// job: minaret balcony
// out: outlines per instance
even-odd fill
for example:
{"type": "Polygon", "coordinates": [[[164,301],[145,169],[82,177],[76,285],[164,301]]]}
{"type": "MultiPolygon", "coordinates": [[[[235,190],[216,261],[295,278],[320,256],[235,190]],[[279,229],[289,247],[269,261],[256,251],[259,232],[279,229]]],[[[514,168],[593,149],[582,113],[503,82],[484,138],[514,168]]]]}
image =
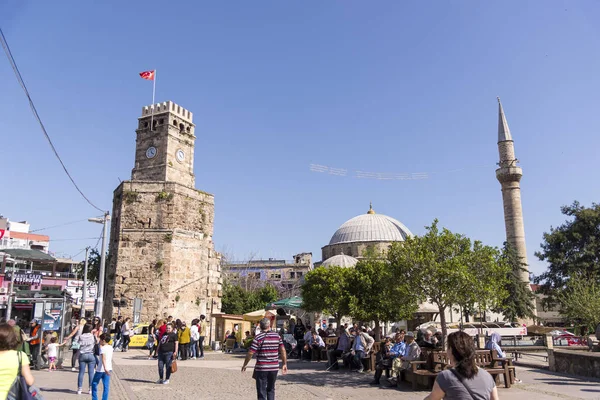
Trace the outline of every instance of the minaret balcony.
{"type": "Polygon", "coordinates": [[[523,174],[522,171],[522,167],[512,166],[510,167],[501,167],[496,170],[496,175],[497,179],[500,183],[509,182],[519,182],[523,174]]]}

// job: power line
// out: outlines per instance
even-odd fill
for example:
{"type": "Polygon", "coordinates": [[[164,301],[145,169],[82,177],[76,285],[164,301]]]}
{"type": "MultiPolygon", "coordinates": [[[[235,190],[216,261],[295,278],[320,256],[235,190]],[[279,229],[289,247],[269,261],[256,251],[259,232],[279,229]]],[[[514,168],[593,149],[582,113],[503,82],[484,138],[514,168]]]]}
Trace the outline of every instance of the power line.
{"type": "Polygon", "coordinates": [[[41,231],[55,228],[69,225],[81,222],[87,221],[87,219],[83,219],[81,220],[73,221],[64,223],[62,224],[46,227],[33,230],[32,230],[28,233],[32,233],[41,231]]]}
{"type": "Polygon", "coordinates": [[[95,205],[82,191],[76,183],[64,164],[47,132],[45,127],[39,115],[23,79],[12,54],[10,48],[1,28],[0,29],[0,41],[18,81],[25,93],[28,99],[30,107],[42,130],[53,152],[57,158],[66,174],[76,189],[86,201],[86,202],[99,211],[104,213],[104,211],[95,205]]]}
{"type": "Polygon", "coordinates": [[[57,239],[50,239],[50,242],[65,241],[74,241],[83,240],[100,239],[97,237],[89,237],[85,238],[75,238],[57,239]]]}

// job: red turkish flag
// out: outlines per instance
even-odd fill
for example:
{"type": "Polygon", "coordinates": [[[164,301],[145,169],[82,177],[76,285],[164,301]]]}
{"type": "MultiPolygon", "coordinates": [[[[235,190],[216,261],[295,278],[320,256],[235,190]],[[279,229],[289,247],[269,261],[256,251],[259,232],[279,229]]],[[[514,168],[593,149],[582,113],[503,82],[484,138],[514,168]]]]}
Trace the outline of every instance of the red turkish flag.
{"type": "Polygon", "coordinates": [[[152,82],[155,78],[155,70],[150,70],[152,71],[146,71],[139,73],[140,77],[146,80],[151,80],[152,82]]]}
{"type": "Polygon", "coordinates": [[[0,239],[2,239],[5,233],[5,230],[4,229],[0,229],[0,239]]]}

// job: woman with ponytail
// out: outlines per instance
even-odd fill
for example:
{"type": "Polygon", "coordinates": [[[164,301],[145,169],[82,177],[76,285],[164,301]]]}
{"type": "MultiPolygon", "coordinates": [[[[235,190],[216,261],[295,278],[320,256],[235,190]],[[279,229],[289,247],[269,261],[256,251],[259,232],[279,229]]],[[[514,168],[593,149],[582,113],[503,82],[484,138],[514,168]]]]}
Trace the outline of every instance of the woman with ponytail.
{"type": "Polygon", "coordinates": [[[459,331],[448,335],[447,340],[447,354],[453,368],[442,371],[437,377],[435,384],[431,393],[425,400],[499,400],[495,384],[494,379],[486,370],[477,367],[475,360],[476,349],[474,343],[473,338],[467,334],[459,331]]]}

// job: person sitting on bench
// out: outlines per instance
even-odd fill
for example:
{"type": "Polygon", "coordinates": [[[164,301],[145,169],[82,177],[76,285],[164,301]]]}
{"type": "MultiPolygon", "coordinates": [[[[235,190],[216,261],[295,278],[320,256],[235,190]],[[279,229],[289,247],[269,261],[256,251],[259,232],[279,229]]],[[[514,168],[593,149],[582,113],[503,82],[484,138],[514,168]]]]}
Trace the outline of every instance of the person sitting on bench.
{"type": "Polygon", "coordinates": [[[410,368],[410,361],[414,361],[419,359],[421,354],[421,350],[419,346],[415,341],[414,333],[409,331],[405,334],[406,345],[406,349],[404,354],[394,359],[392,366],[392,376],[387,380],[393,385],[397,383],[397,377],[399,376],[400,372],[409,368],[410,368]]]}
{"type": "Polygon", "coordinates": [[[495,350],[497,353],[498,357],[503,358],[505,358],[505,355],[500,346],[501,340],[501,335],[496,332],[492,332],[490,338],[486,344],[484,349],[491,350],[495,350]]]}
{"type": "Polygon", "coordinates": [[[380,379],[385,369],[389,375],[393,359],[391,353],[392,345],[391,338],[387,338],[380,343],[380,349],[376,356],[376,368],[374,376],[374,380],[369,385],[380,385],[380,379]]]}
{"type": "Polygon", "coordinates": [[[307,342],[306,342],[304,350],[308,352],[312,361],[321,361],[321,349],[325,348],[325,344],[321,336],[320,336],[313,330],[307,342]]]}
{"type": "Polygon", "coordinates": [[[329,349],[327,353],[328,361],[328,368],[339,370],[338,358],[342,356],[350,351],[351,343],[350,339],[351,339],[350,335],[347,330],[343,328],[337,341],[337,346],[333,349],[329,349]]]}

